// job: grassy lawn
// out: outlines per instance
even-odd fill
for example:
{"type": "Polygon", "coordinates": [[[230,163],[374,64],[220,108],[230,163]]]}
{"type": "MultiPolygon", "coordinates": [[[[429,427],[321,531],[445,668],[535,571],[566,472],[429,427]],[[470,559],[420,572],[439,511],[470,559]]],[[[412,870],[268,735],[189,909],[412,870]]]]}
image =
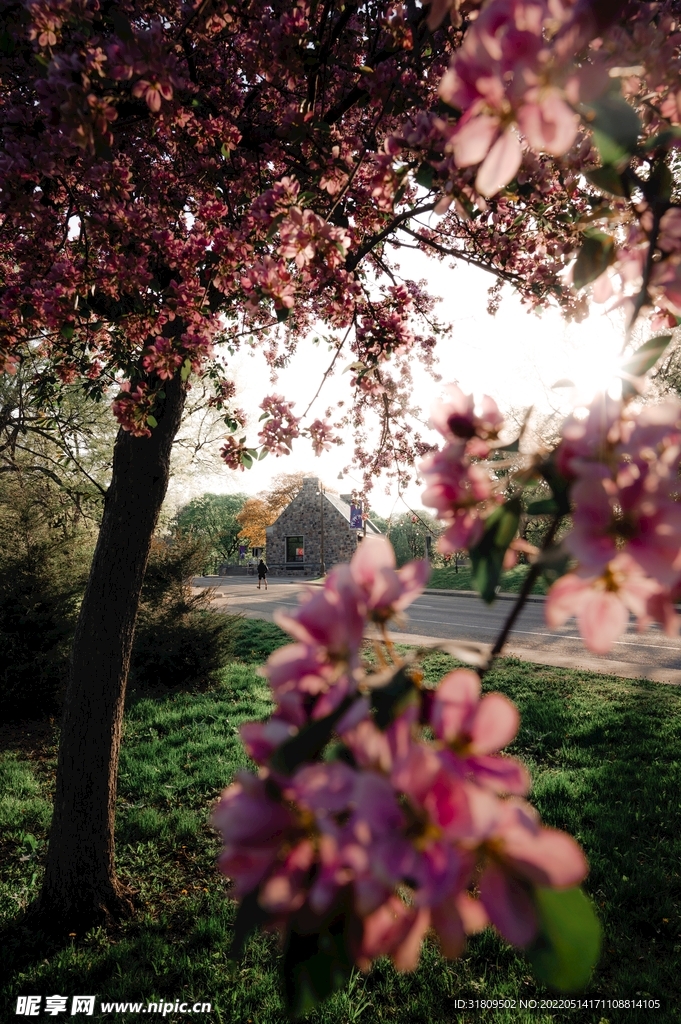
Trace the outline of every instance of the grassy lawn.
{"type": "MultiPolygon", "coordinates": [[[[268,690],[255,671],[257,662],[283,636],[269,623],[250,623],[239,662],[225,669],[221,685],[204,693],[176,693],[132,699],[127,714],[120,774],[117,857],[120,874],[138,893],[140,915],[111,934],[98,929],[61,947],[44,946],[12,922],[37,891],[49,817],[55,758],[55,730],[7,731],[0,759],[0,911],[6,987],[0,996],[0,1020],[14,1020],[16,994],[97,994],[97,1001],[211,1000],[213,1013],[200,1019],[225,1024],[277,1024],[284,1021],[275,972],[278,950],[273,937],[255,936],[242,962],[230,963],[227,953],[234,913],[227,882],[214,868],[218,839],[206,823],[208,808],[238,769],[247,763],[236,732],[244,720],[268,714],[268,690]]],[[[681,936],[681,703],[681,694],[672,687],[529,665],[510,659],[500,663],[485,685],[505,692],[519,704],[524,721],[513,752],[527,763],[534,777],[533,800],[547,823],[567,829],[585,846],[592,868],[587,885],[606,929],[602,959],[583,999],[662,999],[661,1010],[575,1009],[459,1009],[455,1000],[536,999],[551,997],[537,986],[524,959],[489,931],[474,939],[459,962],[443,962],[434,946],[427,946],[417,973],[398,976],[388,962],[379,962],[369,976],[356,975],[350,988],[308,1018],[311,1024],[429,1024],[433,1022],[549,1022],[676,1022],[681,936]]],[[[434,654],[427,664],[428,677],[434,681],[453,664],[447,656],[434,654]]],[[[98,1015],[94,1019],[136,1021],[138,1015],[98,1015]]],[[[165,1021],[188,1020],[170,1012],[165,1021]]]]}
{"type": "MultiPolygon", "coordinates": [[[[434,589],[473,590],[470,566],[458,566],[458,573],[453,566],[432,568],[428,588],[434,589]]],[[[501,592],[508,593],[519,593],[527,574],[529,566],[525,565],[519,565],[501,574],[501,592]]],[[[542,576],[533,585],[532,594],[546,594],[548,589],[546,580],[542,576]]]]}

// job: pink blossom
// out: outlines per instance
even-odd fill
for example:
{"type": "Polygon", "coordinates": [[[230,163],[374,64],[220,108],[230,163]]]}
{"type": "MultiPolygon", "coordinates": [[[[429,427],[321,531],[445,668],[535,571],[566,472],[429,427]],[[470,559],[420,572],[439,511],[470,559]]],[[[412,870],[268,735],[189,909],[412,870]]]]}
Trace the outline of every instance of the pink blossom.
{"type": "Polygon", "coordinates": [[[257,886],[276,862],[279,848],[287,835],[295,827],[295,820],[290,811],[268,795],[265,781],[246,772],[240,772],[235,783],[225,790],[213,812],[211,822],[222,834],[224,845],[219,861],[220,870],[233,879],[235,894],[241,899],[257,886]]]}
{"type": "Polygon", "coordinates": [[[600,575],[588,575],[585,570],[563,576],[554,583],[549,592],[545,607],[546,623],[552,628],[559,628],[571,617],[576,616],[579,631],[588,649],[598,654],[608,653],[615,642],[626,630],[630,613],[636,616],[639,622],[639,629],[644,628],[653,620],[660,621],[668,635],[677,634],[680,622],[674,611],[668,591],[644,574],[633,558],[625,553],[620,553],[608,564],[600,575]]]}
{"type": "MultiPolygon", "coordinates": [[[[495,440],[503,426],[503,419],[496,403],[490,396],[484,395],[478,403],[472,394],[466,396],[456,384],[451,384],[446,387],[447,399],[436,402],[431,409],[430,422],[447,440],[469,442],[476,438],[481,441],[495,440]]],[[[490,451],[488,447],[482,450],[476,446],[474,454],[484,456],[490,451]]]]}
{"type": "Polygon", "coordinates": [[[480,680],[478,675],[470,670],[459,669],[446,676],[441,682],[433,698],[430,720],[436,738],[445,742],[450,748],[445,756],[449,764],[465,778],[471,778],[478,784],[495,792],[522,795],[528,792],[530,783],[528,773],[520,763],[511,758],[492,756],[513,740],[519,727],[519,714],[514,704],[500,693],[489,693],[480,698],[480,680]]]}
{"type": "Polygon", "coordinates": [[[584,855],[575,840],[561,831],[542,827],[537,814],[531,806],[521,800],[510,800],[500,805],[500,816],[487,842],[490,858],[479,882],[480,899],[491,921],[507,940],[521,947],[529,944],[536,934],[537,922],[532,896],[532,886],[568,888],[576,885],[584,879],[588,869],[584,855]]]}
{"type": "Polygon", "coordinates": [[[310,646],[322,646],[332,661],[352,665],[356,664],[358,651],[363,637],[366,602],[363,592],[356,582],[348,565],[336,566],[328,575],[321,591],[307,595],[296,611],[290,614],[282,611],[275,612],[275,621],[296,639],[310,646]]]}
{"type": "Polygon", "coordinates": [[[408,606],[422,592],[431,570],[427,560],[412,562],[397,571],[394,550],[386,537],[367,536],[361,542],[350,563],[350,568],[353,578],[365,593],[367,614],[375,622],[383,623],[408,606]]]}
{"type": "Polygon", "coordinates": [[[133,86],[132,92],[133,96],[140,98],[144,98],[150,110],[156,114],[161,108],[163,98],[168,101],[172,99],[173,95],[173,91],[172,86],[169,81],[155,79],[153,80],[141,79],[133,86]]]}
{"type": "Polygon", "coordinates": [[[299,427],[300,418],[295,416],[292,410],[294,403],[285,402],[283,396],[277,395],[266,396],[260,406],[266,416],[258,438],[262,445],[277,456],[290,454],[293,440],[300,435],[299,427]]]}

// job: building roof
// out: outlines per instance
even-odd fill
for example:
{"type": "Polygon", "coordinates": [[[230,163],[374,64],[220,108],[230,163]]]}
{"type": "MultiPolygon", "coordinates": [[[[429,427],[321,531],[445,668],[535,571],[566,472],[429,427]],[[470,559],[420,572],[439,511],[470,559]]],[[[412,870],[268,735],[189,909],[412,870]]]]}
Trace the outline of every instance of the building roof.
{"type": "MultiPolygon", "coordinates": [[[[325,492],[326,499],[341,513],[349,524],[350,520],[351,507],[344,497],[325,492]]],[[[366,534],[380,534],[380,531],[370,520],[366,520],[366,534]]]]}

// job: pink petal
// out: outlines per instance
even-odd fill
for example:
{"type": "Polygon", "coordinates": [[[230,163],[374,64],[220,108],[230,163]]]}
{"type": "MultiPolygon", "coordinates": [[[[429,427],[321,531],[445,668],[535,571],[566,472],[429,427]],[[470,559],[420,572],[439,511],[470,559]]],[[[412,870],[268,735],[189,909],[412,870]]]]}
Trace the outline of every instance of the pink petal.
{"type": "Polygon", "coordinates": [[[500,750],[513,740],[517,733],[520,723],[520,716],[517,708],[508,698],[498,693],[491,693],[483,697],[475,714],[470,732],[474,752],[483,754],[494,753],[500,750]]]}
{"type": "Polygon", "coordinates": [[[431,922],[438,938],[442,955],[449,959],[456,959],[461,953],[465,946],[465,932],[456,906],[452,899],[431,908],[431,922]]]}
{"type": "Polygon", "coordinates": [[[416,913],[408,932],[391,953],[391,958],[395,967],[399,971],[406,972],[415,970],[418,965],[422,943],[430,924],[430,909],[421,907],[416,913]]]}
{"type": "Polygon", "coordinates": [[[583,852],[575,840],[567,834],[557,830],[540,827],[538,832],[534,834],[529,830],[517,828],[505,836],[504,847],[504,855],[520,873],[538,885],[565,888],[579,884],[588,873],[588,865],[583,852]]]}
{"type": "Polygon", "coordinates": [[[359,545],[350,563],[350,567],[354,580],[361,586],[371,589],[376,573],[382,569],[396,569],[396,563],[394,549],[386,537],[366,536],[359,545]]]}
{"type": "Polygon", "coordinates": [[[479,115],[469,119],[463,118],[450,142],[456,164],[462,168],[480,163],[487,155],[499,130],[499,122],[498,118],[486,115],[479,115]]]}
{"type": "Polygon", "coordinates": [[[579,577],[572,572],[559,578],[551,587],[545,604],[545,618],[548,626],[553,629],[560,627],[569,619],[578,613],[590,589],[589,582],[579,577]]]}
{"type": "Polygon", "coordinates": [[[483,873],[479,887],[481,901],[489,916],[491,922],[504,937],[515,946],[524,947],[531,942],[537,932],[537,920],[533,902],[528,886],[519,879],[503,871],[500,866],[491,862],[483,873]]]}
{"type": "Polygon", "coordinates": [[[466,758],[466,768],[471,770],[476,783],[492,790],[500,794],[527,795],[531,786],[531,779],[527,770],[521,763],[510,757],[478,755],[466,758]]]}
{"type": "Polygon", "coordinates": [[[489,198],[493,196],[514,178],[522,162],[522,149],[519,139],[513,130],[509,128],[503,134],[493,145],[478,171],[475,186],[478,192],[483,196],[489,198]]]}
{"type": "Polygon", "coordinates": [[[556,156],[561,156],[573,145],[580,121],[577,116],[560,97],[556,91],[551,91],[540,103],[525,103],[518,112],[518,122],[521,130],[534,149],[556,156]]]}
{"type": "Polygon", "coordinates": [[[452,742],[460,736],[468,720],[475,712],[480,694],[480,680],[477,674],[467,669],[458,669],[444,677],[435,695],[431,717],[431,724],[437,738],[452,742]]]}
{"type": "Polygon", "coordinates": [[[578,626],[585,645],[592,653],[605,654],[610,651],[615,641],[625,632],[629,617],[629,611],[615,592],[602,591],[592,593],[587,601],[583,604],[578,616],[578,626]]]}

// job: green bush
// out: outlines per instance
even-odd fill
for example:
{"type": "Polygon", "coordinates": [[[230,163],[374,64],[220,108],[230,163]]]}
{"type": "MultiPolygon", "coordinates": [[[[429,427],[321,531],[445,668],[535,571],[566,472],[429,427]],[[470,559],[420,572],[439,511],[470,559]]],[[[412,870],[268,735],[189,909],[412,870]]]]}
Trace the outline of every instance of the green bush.
{"type": "Polygon", "coordinates": [[[87,556],[80,541],[42,539],[39,543],[28,545],[17,544],[15,550],[0,548],[0,718],[34,717],[42,713],[58,713],[67,679],[70,644],[86,577],[87,556]]]}
{"type": "Polygon", "coordinates": [[[168,540],[154,540],[146,573],[131,660],[130,683],[136,690],[151,687],[175,687],[190,688],[211,683],[230,658],[239,629],[238,619],[210,610],[210,592],[206,590],[192,595],[191,577],[200,574],[206,555],[205,544],[190,536],[176,536],[168,540]]]}

